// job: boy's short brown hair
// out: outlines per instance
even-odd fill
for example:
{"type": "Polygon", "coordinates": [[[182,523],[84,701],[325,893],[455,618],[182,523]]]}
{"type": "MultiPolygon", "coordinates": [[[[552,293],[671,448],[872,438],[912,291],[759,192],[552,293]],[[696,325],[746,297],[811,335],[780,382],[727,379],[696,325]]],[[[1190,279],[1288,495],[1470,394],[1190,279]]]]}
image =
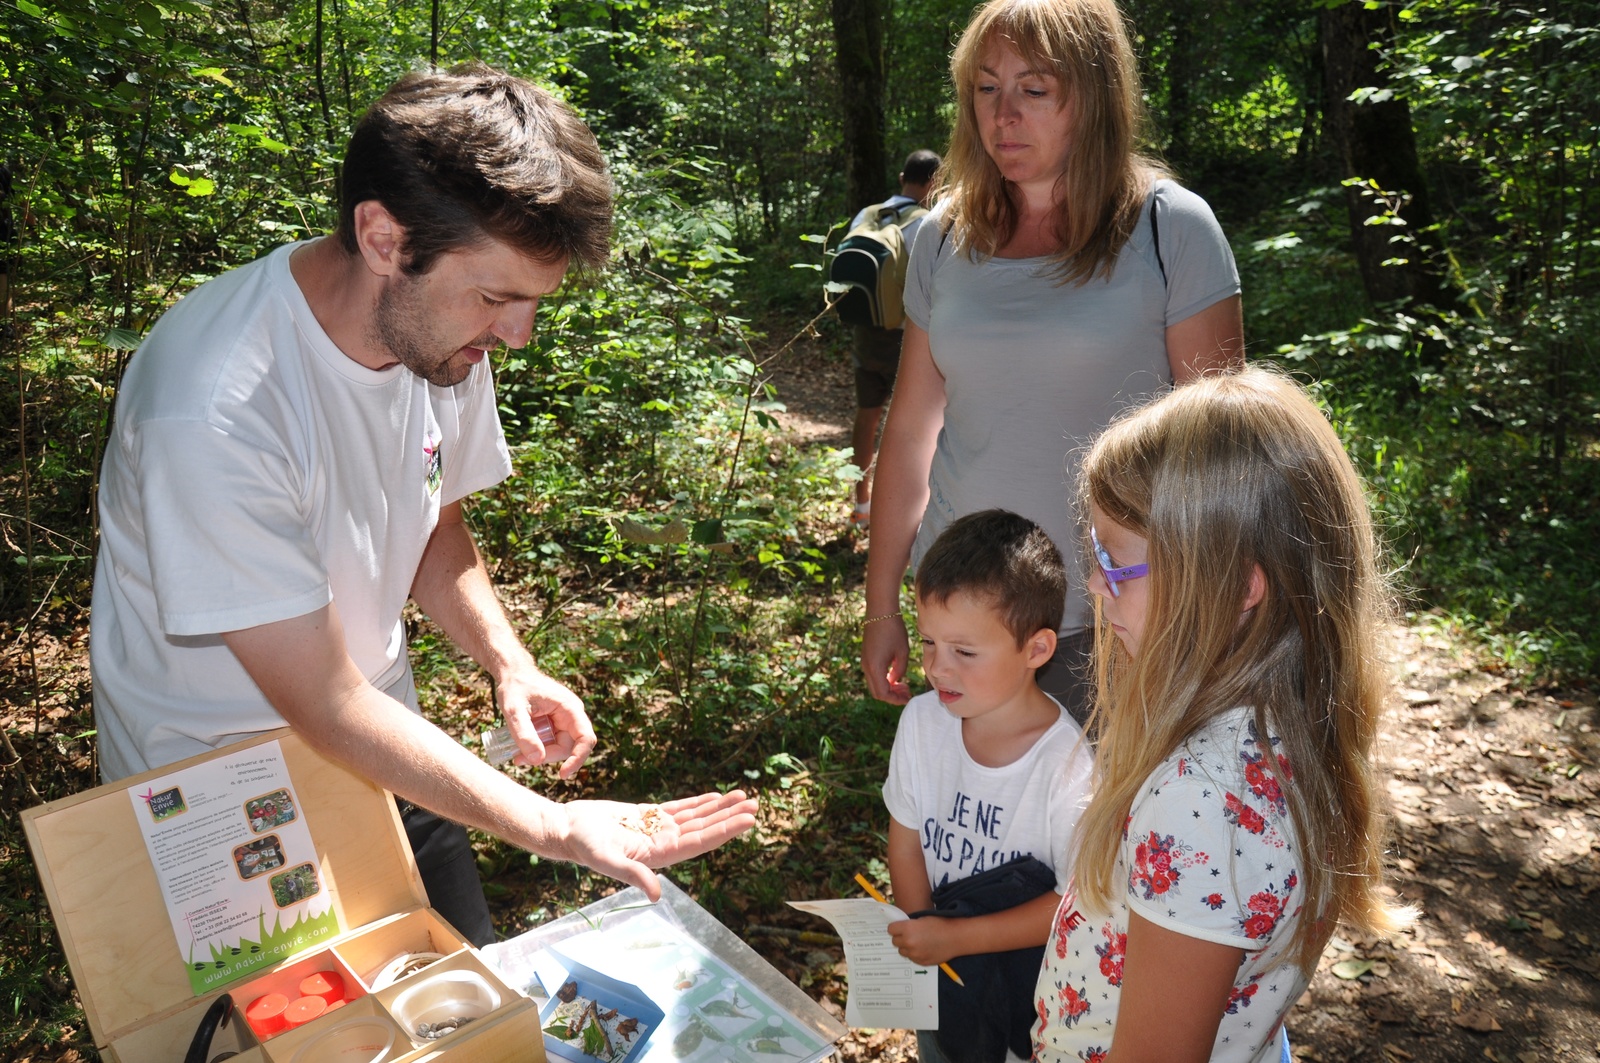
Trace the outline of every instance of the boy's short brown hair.
{"type": "Polygon", "coordinates": [[[958,592],[986,599],[1020,647],[1038,630],[1058,631],[1063,615],[1066,590],[1065,570],[1059,549],[1042,529],[1026,518],[1006,510],[990,509],[957,519],[939,535],[916,569],[916,593],[920,599],[941,605],[958,592]]]}

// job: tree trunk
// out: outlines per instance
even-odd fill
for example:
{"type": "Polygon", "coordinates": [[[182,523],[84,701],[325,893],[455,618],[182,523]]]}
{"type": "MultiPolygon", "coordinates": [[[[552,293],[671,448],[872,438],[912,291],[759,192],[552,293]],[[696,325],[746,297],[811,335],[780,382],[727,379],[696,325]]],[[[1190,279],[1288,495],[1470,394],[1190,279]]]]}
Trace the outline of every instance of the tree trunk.
{"type": "Polygon", "coordinates": [[[881,0],[832,0],[832,13],[843,115],[842,127],[846,160],[847,190],[850,212],[887,198],[888,167],[884,145],[885,127],[885,69],[883,49],[884,21],[881,0]]]}
{"type": "Polygon", "coordinates": [[[1378,68],[1379,56],[1373,45],[1389,42],[1393,31],[1388,8],[1368,9],[1362,0],[1349,0],[1321,11],[1319,21],[1327,99],[1326,133],[1339,156],[1342,178],[1362,181],[1345,188],[1352,239],[1367,296],[1372,303],[1445,305],[1449,298],[1437,266],[1439,247],[1406,101],[1391,95],[1388,74],[1378,68]],[[1363,88],[1377,90],[1361,102],[1351,101],[1352,94],[1363,88]],[[1402,222],[1368,222],[1390,214],[1402,222]],[[1409,236],[1414,243],[1396,242],[1396,235],[1409,236]]]}
{"type": "Polygon", "coordinates": [[[1167,156],[1181,173],[1193,160],[1192,142],[1193,110],[1191,88],[1195,78],[1194,61],[1197,42],[1192,28],[1196,12],[1189,0],[1173,0],[1169,7],[1170,33],[1166,67],[1168,86],[1167,116],[1169,135],[1167,156]]]}

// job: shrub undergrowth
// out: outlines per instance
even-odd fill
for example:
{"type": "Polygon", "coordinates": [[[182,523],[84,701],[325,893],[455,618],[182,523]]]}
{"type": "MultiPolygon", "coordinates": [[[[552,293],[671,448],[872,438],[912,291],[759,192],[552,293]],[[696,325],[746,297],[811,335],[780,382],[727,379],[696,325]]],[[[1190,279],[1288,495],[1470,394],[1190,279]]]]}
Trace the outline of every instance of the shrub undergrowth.
{"type": "Polygon", "coordinates": [[[1494,300],[1484,278],[1460,278],[1465,286],[1457,308],[1421,317],[1395,310],[1374,314],[1353,299],[1355,264],[1344,251],[1336,188],[1309,192],[1258,218],[1256,231],[1236,243],[1245,288],[1252,355],[1277,361],[1315,387],[1368,482],[1412,611],[1430,613],[1478,646],[1486,663],[1548,682],[1572,681],[1600,673],[1600,641],[1592,632],[1593,610],[1600,597],[1600,510],[1592,503],[1600,486],[1600,362],[1593,337],[1600,313],[1574,299],[1556,299],[1513,317],[1483,311],[1494,300]]]}

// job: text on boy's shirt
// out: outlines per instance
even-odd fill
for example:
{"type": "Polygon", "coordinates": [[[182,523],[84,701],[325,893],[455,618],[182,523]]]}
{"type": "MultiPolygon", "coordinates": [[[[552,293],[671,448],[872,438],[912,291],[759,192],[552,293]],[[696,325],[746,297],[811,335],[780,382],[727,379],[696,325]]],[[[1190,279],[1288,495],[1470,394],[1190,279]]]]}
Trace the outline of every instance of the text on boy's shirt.
{"type": "Polygon", "coordinates": [[[930,878],[935,889],[954,879],[961,879],[1023,856],[1038,856],[1034,853],[983,844],[984,840],[998,841],[1005,826],[1005,807],[974,798],[962,791],[957,791],[948,814],[942,818],[930,817],[924,821],[921,834],[922,849],[936,869],[930,878]]]}

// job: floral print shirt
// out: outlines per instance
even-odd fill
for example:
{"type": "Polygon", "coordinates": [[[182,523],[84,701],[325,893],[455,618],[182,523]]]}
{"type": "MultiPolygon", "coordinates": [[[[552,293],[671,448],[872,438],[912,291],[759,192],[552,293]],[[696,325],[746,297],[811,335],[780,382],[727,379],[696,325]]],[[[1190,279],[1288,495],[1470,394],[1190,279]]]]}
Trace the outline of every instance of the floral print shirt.
{"type": "Polygon", "coordinates": [[[1292,824],[1278,780],[1294,781],[1291,767],[1277,751],[1278,739],[1258,735],[1252,710],[1239,707],[1196,731],[1152,774],[1130,810],[1113,884],[1126,883],[1107,917],[1085,912],[1077,902],[1075,885],[1062,897],[1036,989],[1035,1059],[1042,1063],[1098,1063],[1110,1050],[1121,988],[1130,909],[1167,930],[1245,950],[1218,1030],[1211,1060],[1232,1063],[1276,1061],[1282,1049],[1277,1034],[1285,1015],[1307,985],[1287,946],[1301,915],[1304,893],[1292,824]],[[1266,757],[1276,757],[1277,775],[1267,769],[1266,757]]]}

